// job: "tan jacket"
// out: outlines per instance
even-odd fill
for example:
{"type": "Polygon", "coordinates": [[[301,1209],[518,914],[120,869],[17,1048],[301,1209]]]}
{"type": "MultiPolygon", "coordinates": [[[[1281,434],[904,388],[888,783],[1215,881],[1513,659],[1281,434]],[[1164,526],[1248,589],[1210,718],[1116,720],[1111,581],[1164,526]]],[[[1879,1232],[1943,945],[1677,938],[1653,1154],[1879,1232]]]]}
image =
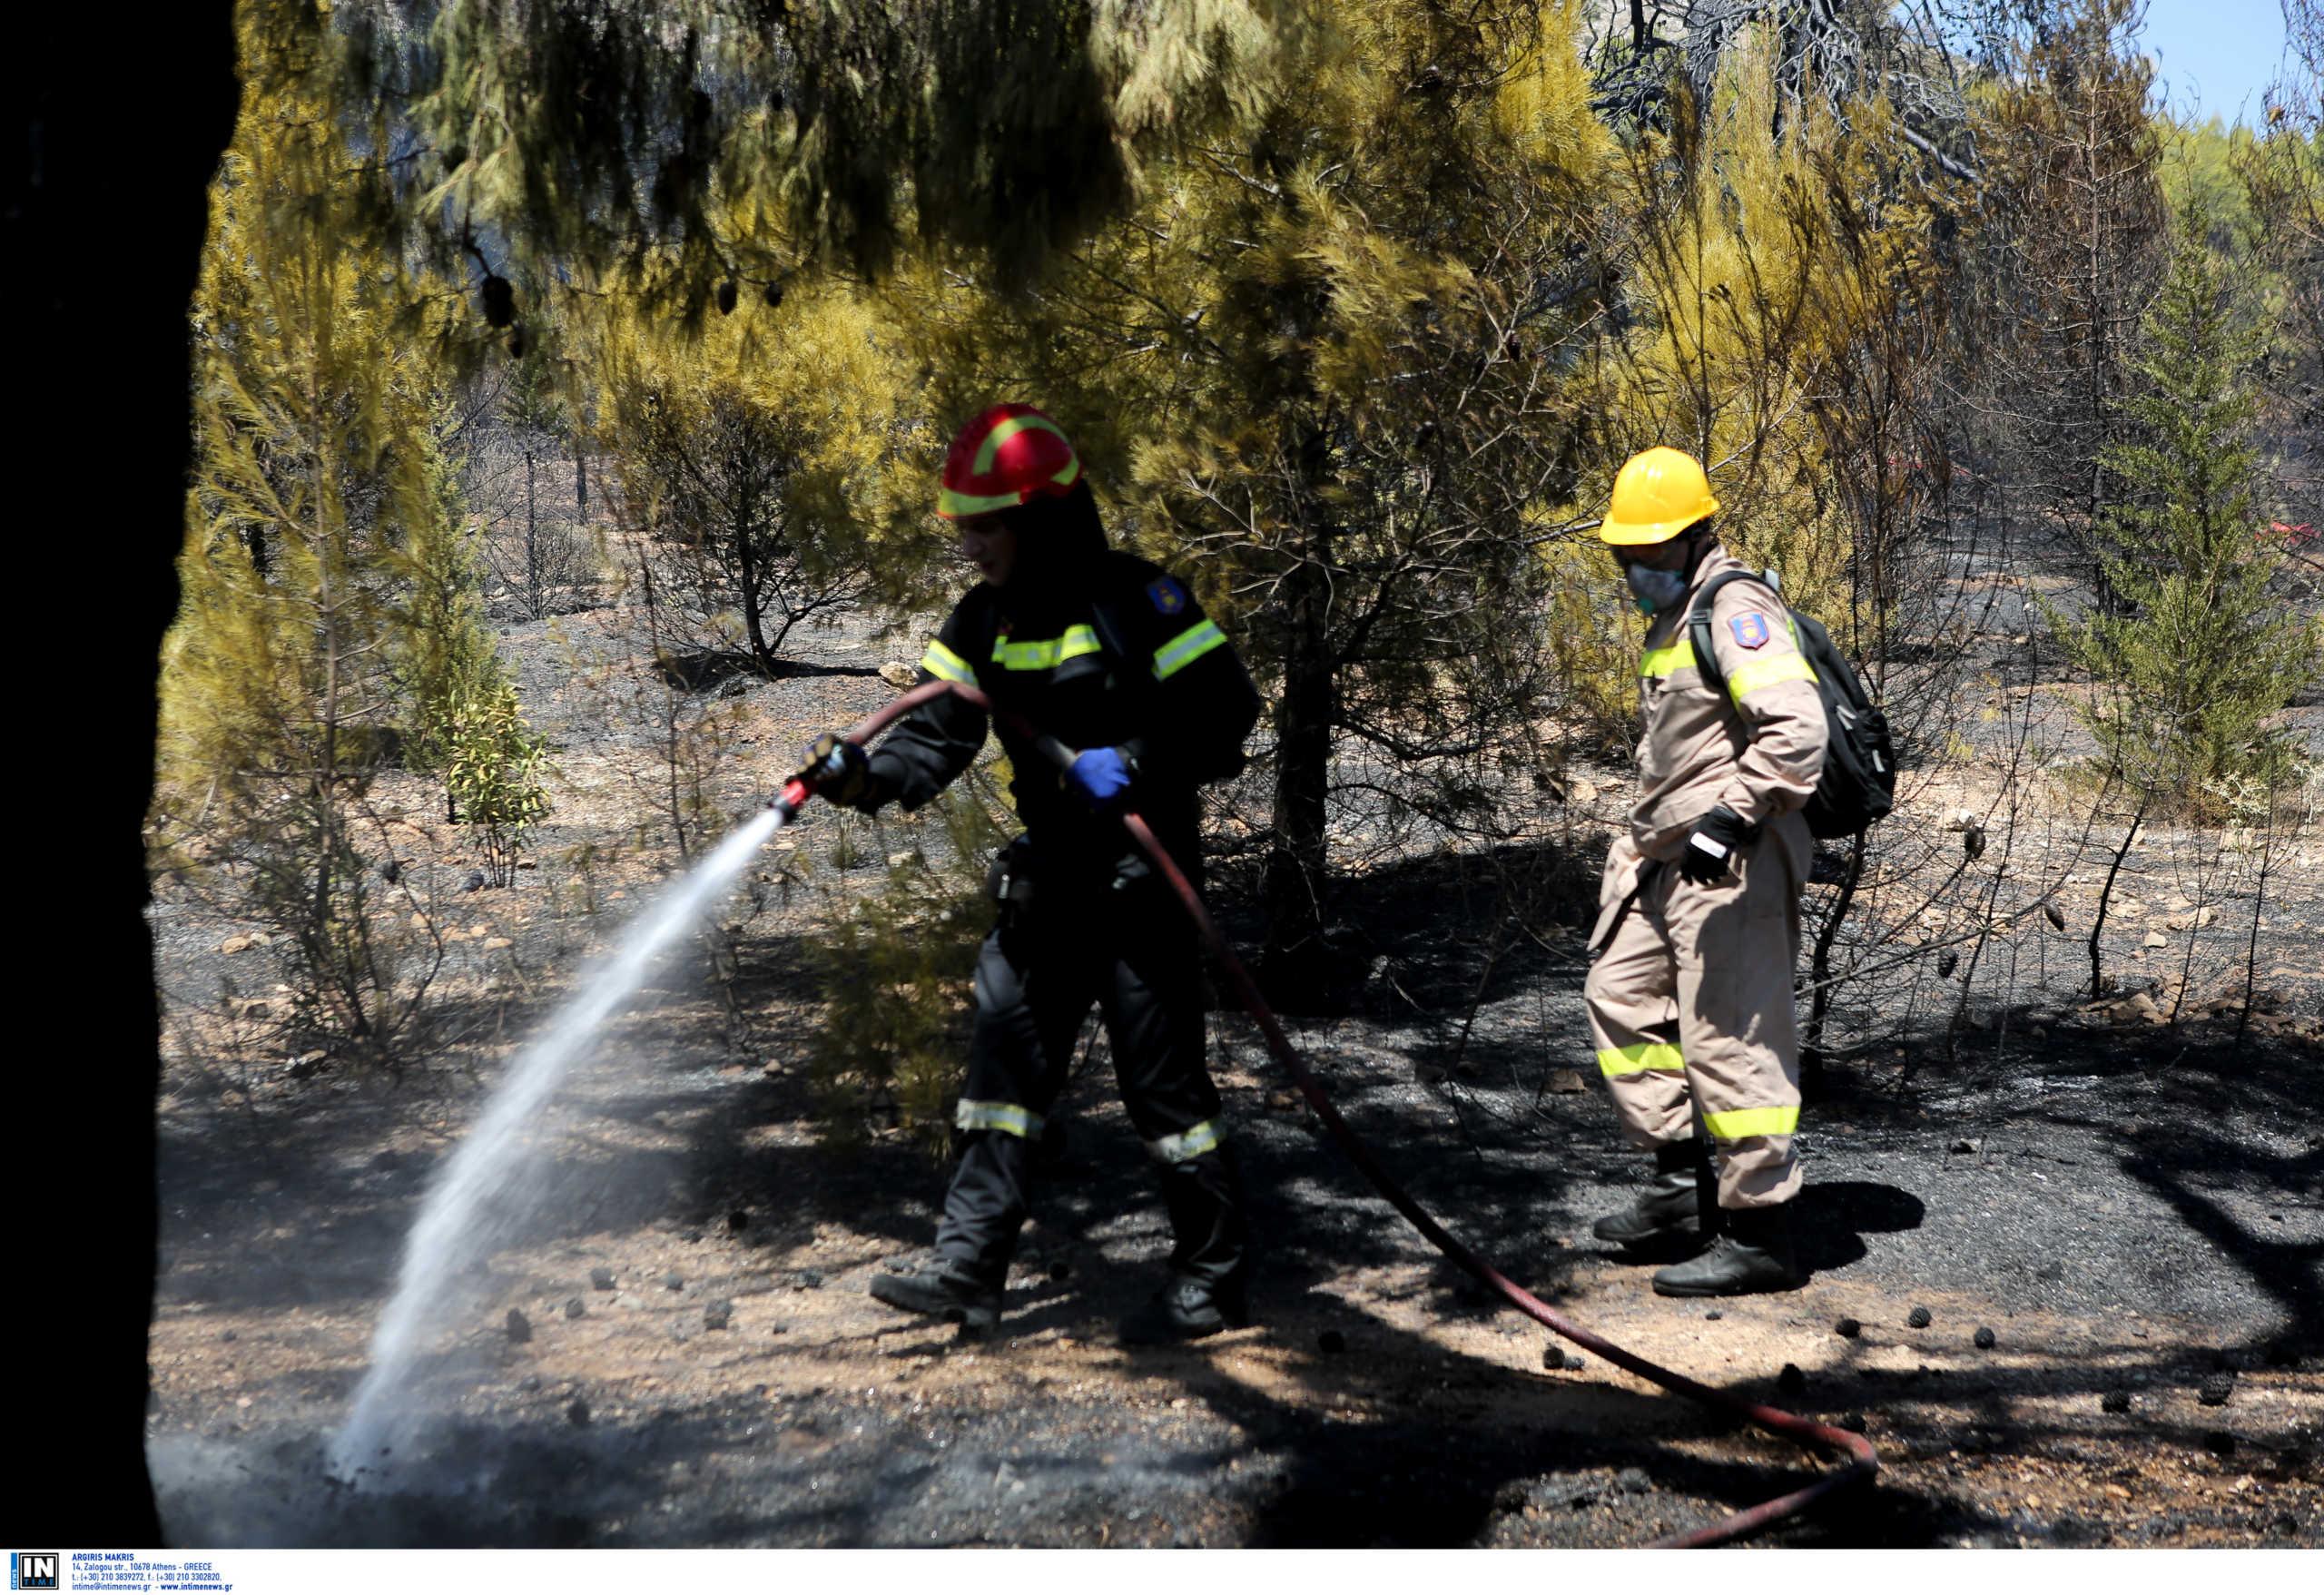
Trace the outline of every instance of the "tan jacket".
{"type": "Polygon", "coordinates": [[[1645,641],[1640,684],[1643,736],[1637,752],[1640,794],[1631,814],[1631,841],[1639,854],[1667,861],[1676,857],[1696,820],[1721,802],[1749,822],[1765,823],[1783,840],[1797,881],[1805,880],[1813,842],[1797,812],[1813,793],[1821,771],[1828,733],[1819,692],[1790,632],[1784,604],[1758,578],[1728,584],[1713,600],[1711,639],[1728,689],[1723,695],[1710,686],[1696,665],[1686,619],[1700,586],[1720,573],[1748,568],[1714,546],[1696,569],[1685,606],[1657,615],[1645,641]]]}

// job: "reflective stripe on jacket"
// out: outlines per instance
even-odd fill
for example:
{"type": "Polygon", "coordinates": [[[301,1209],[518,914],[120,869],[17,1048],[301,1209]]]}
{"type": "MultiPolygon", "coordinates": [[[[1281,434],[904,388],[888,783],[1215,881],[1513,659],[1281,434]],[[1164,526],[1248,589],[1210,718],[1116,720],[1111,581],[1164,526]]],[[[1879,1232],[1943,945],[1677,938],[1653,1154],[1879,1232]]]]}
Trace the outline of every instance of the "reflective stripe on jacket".
{"type": "Polygon", "coordinates": [[[1643,731],[1637,755],[1640,790],[1631,814],[1632,841],[1644,857],[1671,859],[1699,816],[1722,802],[1749,822],[1760,823],[1797,812],[1816,788],[1828,734],[1820,694],[1789,628],[1785,605],[1757,578],[1728,583],[1714,597],[1710,632],[1728,692],[1715,690],[1697,666],[1686,618],[1696,592],[1715,575],[1748,567],[1716,547],[1698,565],[1686,605],[1655,615],[1641,656],[1640,702],[1643,731]]]}
{"type": "MultiPolygon", "coordinates": [[[[1196,865],[1196,786],[1240,771],[1242,743],[1259,718],[1260,699],[1234,647],[1184,584],[1143,558],[1107,550],[1039,588],[977,586],[957,605],[921,659],[921,678],[973,683],[993,700],[1073,749],[1119,746],[1137,765],[1132,800],[1183,865],[1196,865]]],[[[909,810],[924,804],[972,763],[989,731],[985,714],[948,697],[915,710],[871,754],[872,770],[909,810]]],[[[1018,813],[1037,841],[1056,856],[1122,857],[1128,842],[1117,822],[1090,812],[1039,753],[1003,728],[1018,813]]]]}

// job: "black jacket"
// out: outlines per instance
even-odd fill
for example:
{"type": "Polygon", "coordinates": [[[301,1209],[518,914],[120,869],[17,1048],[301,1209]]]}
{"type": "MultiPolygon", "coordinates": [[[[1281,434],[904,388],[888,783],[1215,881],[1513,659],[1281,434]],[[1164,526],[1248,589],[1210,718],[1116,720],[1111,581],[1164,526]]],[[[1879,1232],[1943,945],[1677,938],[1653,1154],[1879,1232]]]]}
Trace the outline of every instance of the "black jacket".
{"type": "MultiPolygon", "coordinates": [[[[1197,785],[1240,772],[1243,742],[1256,723],[1262,702],[1235,650],[1183,584],[1148,561],[1102,547],[1044,549],[1024,576],[1000,590],[981,583],[959,602],[922,658],[920,678],[973,682],[991,699],[1073,749],[1118,746],[1133,761],[1137,775],[1127,798],[1190,875],[1199,869],[1197,785]]],[[[1077,876],[1088,884],[1139,872],[1135,848],[1116,819],[1094,813],[1037,749],[1005,726],[999,734],[1013,769],[1011,790],[1042,873],[1077,876]]],[[[919,808],[968,767],[981,747],[989,727],[985,713],[949,695],[914,710],[869,756],[877,798],[919,808]]]]}

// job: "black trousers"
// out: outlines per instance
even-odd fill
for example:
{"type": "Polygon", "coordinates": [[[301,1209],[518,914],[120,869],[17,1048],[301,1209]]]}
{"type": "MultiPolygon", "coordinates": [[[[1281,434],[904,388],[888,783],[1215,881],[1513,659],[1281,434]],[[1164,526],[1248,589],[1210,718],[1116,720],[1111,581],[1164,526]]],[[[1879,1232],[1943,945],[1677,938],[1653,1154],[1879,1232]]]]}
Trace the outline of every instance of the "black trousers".
{"type": "Polygon", "coordinates": [[[977,1011],[959,1118],[964,1144],[937,1237],[937,1251],[995,1285],[1002,1282],[1030,1201],[1030,1147],[1064,1085],[1079,1027],[1094,1001],[1107,1024],[1121,1099],[1157,1167],[1176,1242],[1170,1265],[1179,1275],[1213,1285],[1238,1275],[1247,1249],[1239,1186],[1230,1150],[1220,1144],[1218,1095],[1204,1062],[1203,991],[1196,932],[1160,881],[1148,879],[1068,894],[1047,890],[1033,903],[1004,905],[1000,922],[984,943],[974,981],[977,1011]]]}

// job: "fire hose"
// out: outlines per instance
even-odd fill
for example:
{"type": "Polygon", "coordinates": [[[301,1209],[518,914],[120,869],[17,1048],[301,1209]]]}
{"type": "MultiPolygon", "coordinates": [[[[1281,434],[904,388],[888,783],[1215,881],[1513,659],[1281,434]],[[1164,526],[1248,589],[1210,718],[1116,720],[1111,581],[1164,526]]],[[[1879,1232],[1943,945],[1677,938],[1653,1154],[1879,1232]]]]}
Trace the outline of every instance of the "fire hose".
{"type": "MultiPolygon", "coordinates": [[[[1521,1286],[1443,1227],[1393,1177],[1343,1118],[1286,1036],[1247,971],[1217,928],[1196,890],[1138,813],[1124,811],[1118,818],[1176,892],[1275,1057],[1335,1142],[1384,1197],[1446,1257],[1523,1314],[1564,1338],[1664,1389],[1737,1415],[1762,1430],[1806,1448],[1846,1454],[1846,1464],[1808,1485],[1696,1530],[1655,1542],[1657,1548],[1698,1548],[1729,1542],[1790,1516],[1852,1483],[1871,1479],[1878,1468],[1877,1455],[1866,1437],[1713,1388],[1637,1355],[1580,1325],[1521,1286]]],[[[932,680],[899,695],[847,733],[845,740],[859,745],[922,704],[950,692],[992,716],[1034,745],[1061,770],[1071,765],[1074,752],[1008,711],[997,709],[983,692],[967,684],[932,680]]],[[[815,790],[804,773],[789,780],[770,805],[794,816],[815,790]]]]}

